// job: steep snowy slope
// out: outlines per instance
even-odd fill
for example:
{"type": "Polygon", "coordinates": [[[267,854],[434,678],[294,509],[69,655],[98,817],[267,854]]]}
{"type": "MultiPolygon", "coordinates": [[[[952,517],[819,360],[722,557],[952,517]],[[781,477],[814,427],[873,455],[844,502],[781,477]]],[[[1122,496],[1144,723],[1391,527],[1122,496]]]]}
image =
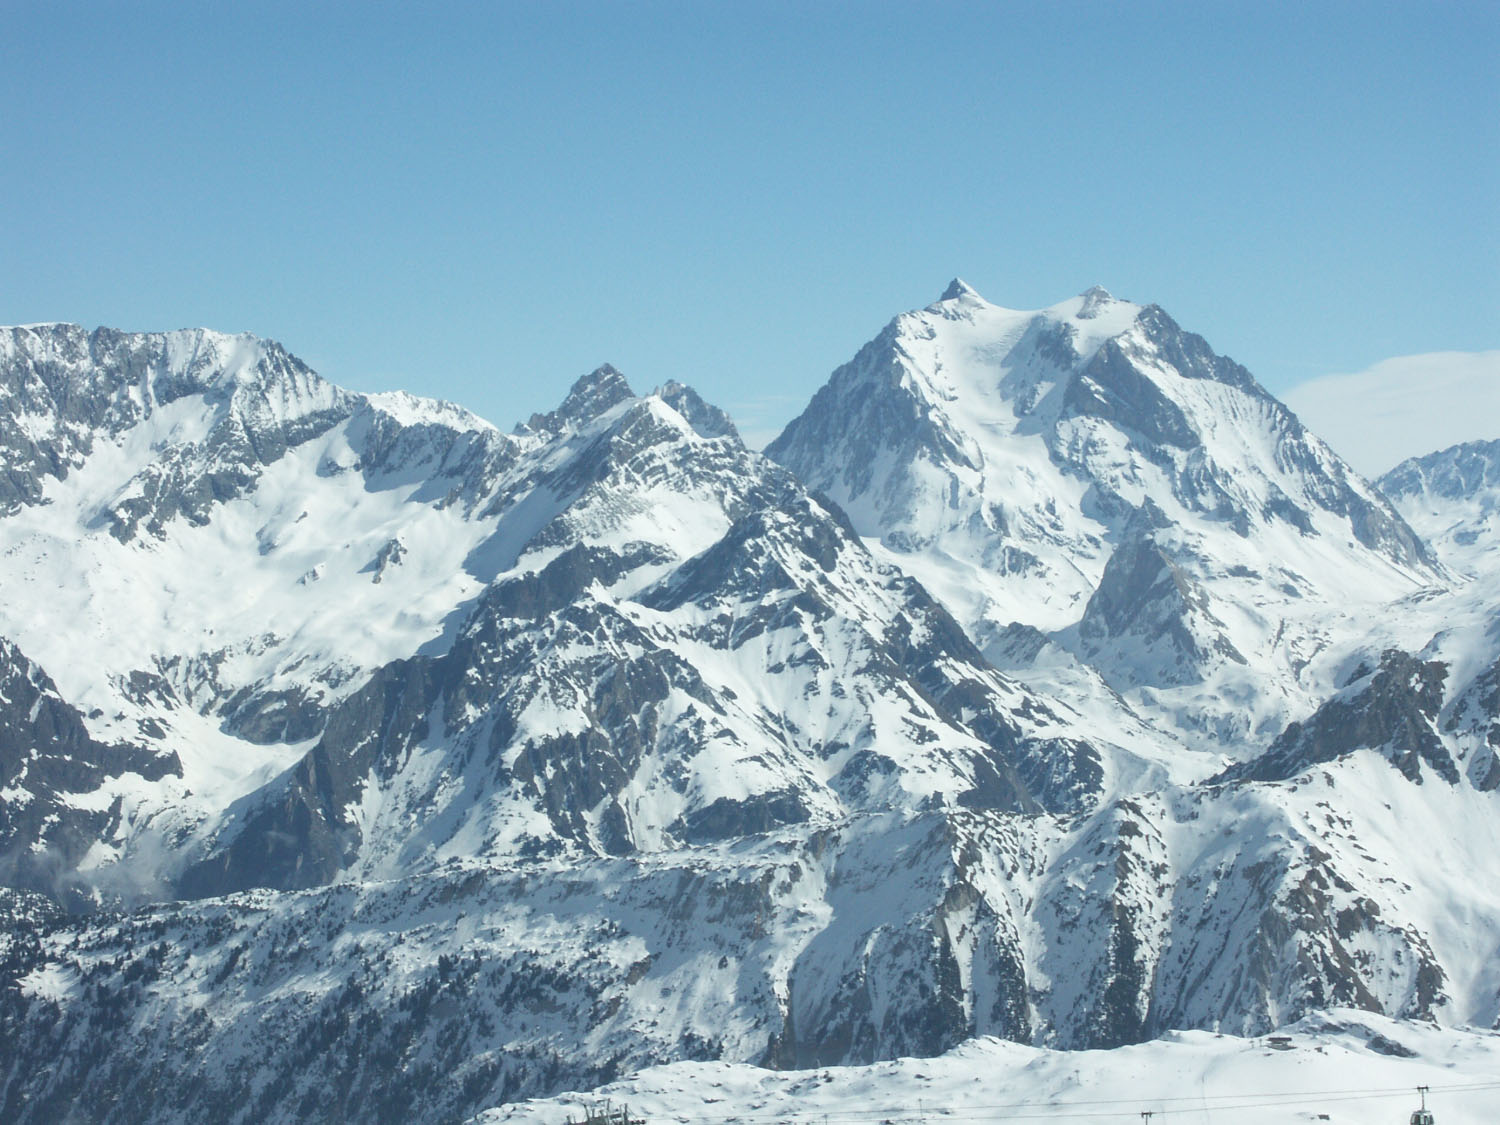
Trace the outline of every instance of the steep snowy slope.
{"type": "MultiPolygon", "coordinates": [[[[1388,504],[1240,367],[1180,328],[1159,308],[1120,301],[1099,288],[1040,312],[1018,312],[991,305],[959,281],[934,306],[900,316],[833,377],[767,451],[846,509],[858,529],[935,592],[994,661],[1056,690],[1087,691],[1087,674],[1057,672],[1071,660],[1088,666],[1139,710],[1200,747],[1234,749],[1270,737],[1332,689],[1327,651],[1363,629],[1372,608],[1442,579],[1426,548],[1388,504]]],[[[1097,706],[1110,706],[1107,692],[1094,691],[1097,706]]]]}

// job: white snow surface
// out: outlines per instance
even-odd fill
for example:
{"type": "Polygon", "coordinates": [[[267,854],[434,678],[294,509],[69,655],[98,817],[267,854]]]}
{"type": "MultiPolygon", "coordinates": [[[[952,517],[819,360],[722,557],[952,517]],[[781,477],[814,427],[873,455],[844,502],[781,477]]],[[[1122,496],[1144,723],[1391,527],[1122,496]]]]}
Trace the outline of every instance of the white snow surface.
{"type": "Polygon", "coordinates": [[[854,1122],[1030,1121],[1081,1120],[1140,1122],[1149,1111],[1152,1121],[1203,1123],[1329,1122],[1335,1125],[1368,1125],[1373,1121],[1405,1121],[1422,1102],[1419,1086],[1429,1087],[1425,1103],[1442,1125],[1489,1125],[1500,1111],[1500,1033],[1402,1023],[1354,1010],[1334,1010],[1279,1030],[1278,1037],[1241,1038],[1204,1031],[1176,1032],[1154,1041],[1105,1051],[1055,1051],[986,1038],[974,1039],[937,1058],[902,1058],[865,1066],[776,1071],[727,1062],[683,1062],[653,1067],[598,1089],[491,1109],[471,1120],[488,1125],[561,1125],[607,1105],[657,1125],[671,1123],[854,1122]]]}

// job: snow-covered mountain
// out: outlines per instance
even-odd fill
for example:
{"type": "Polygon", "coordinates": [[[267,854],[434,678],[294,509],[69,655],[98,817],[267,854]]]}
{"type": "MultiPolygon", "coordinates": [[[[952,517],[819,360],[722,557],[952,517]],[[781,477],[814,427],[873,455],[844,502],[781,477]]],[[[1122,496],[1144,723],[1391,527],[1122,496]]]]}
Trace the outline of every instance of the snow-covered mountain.
{"type": "Polygon", "coordinates": [[[1377,484],[1410,525],[1425,537],[1437,554],[1452,569],[1463,575],[1500,575],[1500,440],[1465,443],[1403,462],[1381,477],[1377,484]]]}
{"type": "Polygon", "coordinates": [[[1088,673],[1071,677],[1074,692],[1094,673],[1140,712],[1194,746],[1211,750],[1270,738],[1329,691],[1340,672],[1344,638],[1360,636],[1374,607],[1443,579],[1427,548],[1388,503],[1239,366],[1175,324],[1161,308],[1117,300],[1100,288],[1039,312],[1019,312],[992,305],[957,280],[936,304],[898,317],[834,376],[766,452],[845,509],[859,532],[935,592],[995,662],[1056,690],[1061,668],[1080,664],[1088,673]]]}
{"type": "MultiPolygon", "coordinates": [[[[1500,849],[1500,628],[1494,586],[1411,526],[1242,371],[1164,317],[1096,291],[1038,314],[1008,313],[957,284],[937,306],[899,319],[826,387],[771,451],[799,474],[744,447],[727,415],[675,382],[642,397],[608,365],[579,379],[560,406],[505,433],[451,405],[333,388],[274,343],[201,331],[138,336],[55,324],[0,331],[0,475],[8,482],[0,528],[0,912],[0,1116],[7,1120],[450,1120],[686,1059],[787,1069],[937,1055],[986,1034],[1054,1049],[1121,1046],[1192,1027],[1251,1036],[1338,1005],[1444,1024],[1500,1024],[1500,888],[1472,860],[1500,849]]],[[[1403,513],[1482,504],[1485,474],[1442,492],[1434,469],[1409,496],[1386,482],[1403,513]]]]}
{"type": "Polygon", "coordinates": [[[66,678],[61,695],[88,709],[100,734],[142,736],[181,765],[156,779],[121,774],[90,799],[120,801],[118,819],[78,877],[118,892],[108,868],[123,868],[151,894],[318,884],[346,870],[366,876],[407,873],[451,856],[632,852],[936,801],[1017,810],[1077,807],[1097,790],[1099,755],[1072,724],[997,675],[918,585],[873,558],[841,522],[775,465],[744,449],[726,418],[681,385],[638,399],[612,367],[581,378],[559,409],[504,435],[457,410],[408,398],[353,396],[321,381],[275,345],[202,333],[130,337],[60,327],[12,332],[9,375],[29,406],[88,398],[97,426],[30,427],[23,505],[0,526],[8,600],[0,629],[66,678]]]}
{"type": "Polygon", "coordinates": [[[326,383],[274,343],[201,331],[140,335],[51,325],[0,331],[1,474],[10,482],[10,514],[0,522],[0,632],[41,668],[101,742],[143,746],[175,762],[172,770],[115,775],[88,799],[113,809],[116,826],[84,859],[85,883],[110,896],[163,893],[155,865],[130,858],[133,846],[162,859],[219,811],[294,763],[322,728],[326,707],[362,686],[372,669],[441,638],[449,615],[484,587],[483,565],[465,561],[488,534],[475,509],[488,482],[514,455],[514,442],[462,410],[401,395],[359,397],[326,383]]]}
{"type": "Polygon", "coordinates": [[[875,560],[835,513],[815,502],[784,470],[747,451],[727,429],[706,436],[660,395],[636,398],[617,373],[603,369],[577,384],[561,412],[533,422],[521,440],[526,451],[487,503],[496,527],[481,551],[504,559],[503,569],[466,611],[449,647],[388,665],[330,713],[323,736],[296,767],[234,810],[182,884],[195,895],[256,885],[311,886],[346,870],[367,878],[409,873],[453,858],[629,854],[745,836],[788,824],[817,826],[868,813],[946,804],[1020,812],[1074,807],[1096,788],[1099,754],[1086,742],[1062,736],[1065,720],[988,668],[951,619],[917,585],[875,560]]]}

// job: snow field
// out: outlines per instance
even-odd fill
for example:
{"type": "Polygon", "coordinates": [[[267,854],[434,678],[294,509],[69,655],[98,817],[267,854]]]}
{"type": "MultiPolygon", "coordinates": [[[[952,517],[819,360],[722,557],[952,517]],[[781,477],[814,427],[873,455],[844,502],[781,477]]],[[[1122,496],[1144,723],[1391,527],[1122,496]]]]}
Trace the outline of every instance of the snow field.
{"type": "Polygon", "coordinates": [[[1050,1051],[992,1039],[976,1039],[934,1059],[904,1058],[868,1066],[830,1067],[807,1071],[772,1071],[739,1064],[690,1062],[653,1067],[596,1090],[492,1109],[471,1119],[478,1125],[559,1125],[606,1101],[656,1125],[708,1123],[751,1125],[774,1122],[891,1122],[1088,1121],[1130,1123],[1167,1121],[1195,1125],[1266,1125],[1277,1122],[1327,1122],[1331,1125],[1403,1124],[1419,1103],[1418,1085],[1430,1086],[1427,1103],[1440,1125],[1491,1125],[1500,1115],[1500,1033],[1409,1025],[1361,1012],[1336,1011],[1284,1029],[1285,1050],[1265,1038],[1245,1039],[1204,1032],[1172,1033],[1158,1040],[1108,1051],[1050,1051]]]}

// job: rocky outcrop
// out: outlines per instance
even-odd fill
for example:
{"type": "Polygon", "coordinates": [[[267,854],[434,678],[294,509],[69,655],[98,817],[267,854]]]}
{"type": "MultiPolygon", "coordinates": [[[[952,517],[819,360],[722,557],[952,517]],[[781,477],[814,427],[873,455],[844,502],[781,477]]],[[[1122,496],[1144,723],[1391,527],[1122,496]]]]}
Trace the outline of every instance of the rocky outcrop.
{"type": "Polygon", "coordinates": [[[0,637],[0,885],[43,892],[73,908],[88,908],[96,904],[97,892],[78,869],[94,849],[109,846],[121,824],[123,795],[110,784],[129,774],[150,782],[182,773],[176,754],[157,752],[148,746],[97,742],[89,734],[82,715],[59,696],[51,678],[9,642],[0,637]]]}
{"type": "Polygon", "coordinates": [[[1500,658],[1478,673],[1468,685],[1454,695],[1442,724],[1443,732],[1462,738],[1467,748],[1465,771],[1472,784],[1481,791],[1490,792],[1500,789],[1500,658]]]}
{"type": "Polygon", "coordinates": [[[1243,665],[1247,661],[1225,634],[1223,623],[1212,613],[1210,597],[1187,569],[1176,564],[1154,537],[1154,530],[1165,525],[1165,518],[1148,499],[1138,515],[1127,524],[1122,541],[1110,557],[1099,584],[1088,601],[1078,627],[1078,649],[1085,659],[1100,668],[1106,679],[1121,689],[1142,685],[1169,686],[1200,682],[1213,664],[1227,660],[1243,665]]]}
{"type": "Polygon", "coordinates": [[[1316,764],[1330,762],[1358,749],[1371,749],[1381,754],[1414,783],[1423,781],[1422,762],[1449,785],[1458,783],[1458,770],[1437,729],[1448,669],[1441,662],[1423,661],[1399,650],[1386,650],[1376,668],[1360,667],[1343,690],[1305,721],[1291,723],[1262,756],[1230,767],[1218,776],[1219,782],[1245,778],[1276,782],[1296,776],[1316,764]]]}

